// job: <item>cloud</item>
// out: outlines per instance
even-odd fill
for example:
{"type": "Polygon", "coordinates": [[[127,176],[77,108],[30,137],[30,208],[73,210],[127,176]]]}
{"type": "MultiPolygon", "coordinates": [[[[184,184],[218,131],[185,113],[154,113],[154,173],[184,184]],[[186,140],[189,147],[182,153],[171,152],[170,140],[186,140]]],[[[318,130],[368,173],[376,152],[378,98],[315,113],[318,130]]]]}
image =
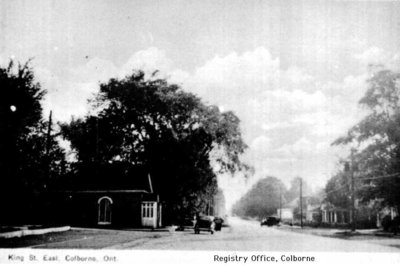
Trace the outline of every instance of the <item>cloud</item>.
{"type": "MultiPolygon", "coordinates": [[[[70,70],[73,78],[81,82],[105,82],[111,78],[123,78],[127,75],[132,74],[133,71],[138,70],[144,71],[147,75],[151,75],[154,71],[159,71],[161,75],[166,75],[172,72],[172,61],[168,59],[164,51],[155,47],[150,47],[150,48],[136,52],[121,66],[117,67],[113,62],[96,57],[92,59],[85,64],[74,68],[70,70]]],[[[179,71],[178,69],[174,75],[179,75],[179,71]]]]}
{"type": "Polygon", "coordinates": [[[186,88],[199,95],[209,103],[222,106],[227,110],[232,110],[241,118],[245,141],[251,145],[244,158],[256,167],[258,177],[268,173],[287,181],[297,175],[301,175],[320,185],[332,174],[338,151],[329,145],[359,120],[362,114],[357,103],[365,91],[367,72],[356,76],[350,75],[341,80],[335,82],[318,79],[300,68],[293,66],[283,70],[279,58],[274,58],[267,49],[261,47],[252,51],[248,51],[242,54],[232,53],[225,56],[216,56],[191,73],[180,71],[175,71],[174,82],[180,82],[186,88]]]}
{"type": "Polygon", "coordinates": [[[263,135],[256,137],[251,143],[249,147],[251,147],[249,149],[251,150],[252,156],[254,159],[261,159],[267,155],[273,148],[271,142],[271,138],[268,137],[264,135],[263,135]]]}
{"type": "Polygon", "coordinates": [[[172,71],[172,61],[166,56],[165,51],[160,49],[156,47],[151,47],[147,49],[139,51],[133,54],[127,61],[119,70],[119,76],[122,77],[132,73],[133,70],[142,70],[146,72],[144,73],[150,74],[155,71],[159,71],[163,74],[166,74],[172,71]]]}
{"type": "Polygon", "coordinates": [[[325,152],[330,146],[324,142],[318,142],[312,141],[305,137],[302,137],[292,144],[286,144],[277,149],[275,152],[280,154],[281,158],[290,157],[299,160],[309,159],[325,152]]]}
{"type": "Polygon", "coordinates": [[[197,68],[190,82],[194,89],[201,95],[205,97],[211,97],[220,99],[225,97],[225,93],[230,93],[233,98],[243,95],[257,95],[266,90],[274,89],[279,82],[279,59],[273,59],[269,51],[261,47],[252,51],[239,55],[236,53],[232,53],[224,57],[217,56],[207,62],[201,67],[197,68]],[[224,91],[229,88],[228,92],[224,91]]]}
{"type": "Polygon", "coordinates": [[[82,82],[104,82],[108,80],[113,77],[117,76],[119,71],[117,67],[110,61],[102,59],[95,57],[89,61],[84,65],[79,66],[70,70],[73,76],[73,79],[82,82]]]}
{"type": "Polygon", "coordinates": [[[281,77],[280,84],[281,88],[286,88],[284,89],[291,90],[300,89],[309,92],[315,91],[317,89],[315,85],[315,78],[311,75],[305,72],[301,69],[297,67],[293,66],[291,66],[285,71],[281,71],[282,74],[279,76],[281,77]]]}
{"type": "Polygon", "coordinates": [[[370,65],[370,64],[374,65],[381,64],[388,62],[390,57],[388,53],[386,53],[383,49],[376,47],[370,47],[362,52],[355,55],[354,58],[356,59],[362,64],[366,66],[370,65]]]}
{"type": "Polygon", "coordinates": [[[377,47],[373,46],[375,47],[370,47],[362,52],[354,55],[354,57],[363,67],[378,66],[380,65],[385,67],[394,71],[400,71],[400,55],[399,53],[395,53],[393,54],[388,52],[381,48],[377,47]]]}
{"type": "MultiPolygon", "coordinates": [[[[91,59],[84,64],[76,67],[65,70],[65,75],[61,78],[48,69],[39,67],[35,68],[35,72],[37,79],[48,92],[43,102],[44,112],[46,114],[53,109],[54,119],[62,121],[66,121],[70,120],[72,116],[77,117],[85,116],[89,111],[89,107],[88,100],[92,98],[99,89],[99,84],[107,81],[111,78],[122,78],[129,74],[134,70],[144,70],[148,76],[155,71],[158,70],[165,74],[170,72],[171,62],[166,56],[164,51],[154,47],[148,49],[136,52],[121,66],[117,66],[111,61],[96,57],[91,59]]],[[[179,71],[175,71],[175,75],[179,75],[179,71]]]]}
{"type": "Polygon", "coordinates": [[[292,127],[292,124],[288,122],[284,121],[283,122],[267,123],[263,123],[261,126],[262,129],[266,131],[275,130],[280,130],[287,129],[292,127]]]}
{"type": "MultiPolygon", "coordinates": [[[[52,108],[58,112],[60,119],[67,120],[72,115],[83,115],[87,113],[87,101],[98,89],[98,82],[114,77],[123,77],[135,69],[141,69],[150,74],[156,70],[160,70],[160,77],[168,77],[170,82],[181,84],[184,89],[202,97],[207,103],[217,105],[225,110],[233,110],[241,120],[244,139],[251,146],[243,158],[256,168],[256,177],[262,177],[268,174],[277,176],[287,182],[295,176],[299,175],[320,185],[332,174],[340,149],[330,147],[331,143],[364,116],[357,103],[366,90],[367,71],[356,75],[351,74],[338,81],[320,80],[297,66],[293,66],[283,69],[278,58],[273,57],[269,51],[262,47],[240,54],[233,52],[224,56],[217,55],[191,72],[174,68],[173,62],[169,59],[164,51],[155,47],[136,52],[121,66],[115,66],[112,62],[99,58],[95,58],[71,71],[71,80],[61,81],[49,71],[39,70],[39,77],[50,89],[47,102],[47,109],[52,108]]],[[[380,60],[385,59],[385,51],[373,48],[354,57],[361,62],[368,62],[373,59],[380,60]]],[[[386,57],[393,60],[397,57],[386,57]]]]}
{"type": "Polygon", "coordinates": [[[40,83],[42,87],[48,91],[42,104],[43,106],[44,114],[48,114],[52,109],[55,120],[64,121],[69,121],[72,116],[79,117],[86,115],[89,109],[87,101],[98,91],[98,82],[93,81],[89,82],[82,82],[62,80],[47,69],[37,68],[35,71],[36,78],[40,83]]]}
{"type": "Polygon", "coordinates": [[[0,66],[2,67],[6,67],[7,63],[8,65],[9,60],[5,57],[0,54],[0,66]]]}

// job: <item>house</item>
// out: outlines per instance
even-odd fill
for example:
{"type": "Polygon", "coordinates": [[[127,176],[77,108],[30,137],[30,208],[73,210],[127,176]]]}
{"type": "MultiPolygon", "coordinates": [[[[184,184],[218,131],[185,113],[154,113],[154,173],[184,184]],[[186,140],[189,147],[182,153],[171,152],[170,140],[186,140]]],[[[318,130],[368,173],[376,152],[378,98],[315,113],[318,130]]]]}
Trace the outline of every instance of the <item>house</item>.
{"type": "Polygon", "coordinates": [[[399,212],[396,208],[391,206],[387,206],[387,205],[382,207],[382,200],[380,199],[379,199],[372,201],[372,203],[373,207],[375,205],[379,207],[377,210],[378,210],[376,213],[376,226],[379,227],[383,227],[382,223],[385,219],[383,218],[388,218],[391,220],[392,220],[397,216],[399,216],[399,212]]]}
{"type": "Polygon", "coordinates": [[[321,209],[320,204],[307,204],[306,209],[306,221],[311,222],[320,222],[321,220],[321,209]]]}
{"type": "MultiPolygon", "coordinates": [[[[367,229],[372,228],[381,227],[381,221],[386,215],[390,215],[392,218],[395,213],[393,209],[387,208],[382,209],[380,204],[378,200],[373,200],[367,203],[363,203],[356,199],[355,204],[355,216],[356,228],[367,229]]],[[[321,205],[322,218],[322,222],[333,225],[343,225],[352,223],[352,211],[350,207],[338,207],[326,201],[321,205]]]]}
{"type": "Polygon", "coordinates": [[[300,198],[297,198],[286,204],[281,208],[277,209],[277,216],[283,221],[284,221],[292,223],[294,220],[294,213],[295,209],[300,205],[298,203],[299,199],[300,198]]]}
{"type": "MultiPolygon", "coordinates": [[[[340,207],[334,205],[325,199],[322,203],[318,198],[305,196],[303,199],[303,221],[307,222],[318,223],[316,224],[322,223],[326,226],[335,226],[333,227],[342,226],[347,227],[352,221],[352,215],[350,207],[340,207]]],[[[392,207],[384,207],[383,209],[380,200],[374,200],[367,203],[362,203],[357,199],[355,202],[355,213],[356,228],[365,229],[380,227],[382,227],[382,220],[386,217],[392,220],[399,214],[396,209],[392,207]]],[[[293,223],[296,219],[297,222],[300,218],[299,212],[300,212],[299,198],[297,198],[281,207],[283,208],[277,210],[277,214],[284,221],[293,223]]]]}
{"type": "MultiPolygon", "coordinates": [[[[314,199],[310,197],[303,197],[303,220],[308,222],[334,224],[344,224],[349,223],[350,217],[348,209],[338,208],[327,202],[319,203],[314,199]]],[[[297,198],[292,201],[286,204],[282,209],[277,209],[278,216],[281,216],[282,220],[292,222],[295,220],[299,220],[299,211],[299,198],[297,198]]]]}
{"type": "Polygon", "coordinates": [[[288,221],[292,222],[294,220],[294,216],[293,209],[289,208],[281,208],[283,209],[278,209],[277,212],[278,217],[282,219],[284,221],[288,221]]]}
{"type": "Polygon", "coordinates": [[[63,188],[70,188],[66,190],[56,192],[58,200],[58,209],[62,208],[59,214],[59,218],[73,225],[125,227],[131,228],[142,227],[157,228],[162,226],[162,205],[158,195],[154,192],[150,173],[142,167],[121,168],[127,166],[116,164],[112,166],[104,166],[90,176],[82,177],[82,175],[73,178],[67,186],[63,184],[63,188]]]}
{"type": "Polygon", "coordinates": [[[337,207],[332,204],[328,202],[324,202],[321,206],[321,214],[322,218],[321,219],[322,223],[333,224],[347,224],[351,222],[351,215],[349,209],[348,209],[337,207]]]}
{"type": "MultiPolygon", "coordinates": [[[[313,197],[303,196],[303,220],[313,222],[318,222],[320,217],[321,212],[320,209],[320,205],[317,200],[313,197]]],[[[277,215],[284,221],[290,222],[292,223],[296,220],[300,220],[300,198],[296,198],[290,202],[286,204],[280,209],[277,210],[277,215]]]]}

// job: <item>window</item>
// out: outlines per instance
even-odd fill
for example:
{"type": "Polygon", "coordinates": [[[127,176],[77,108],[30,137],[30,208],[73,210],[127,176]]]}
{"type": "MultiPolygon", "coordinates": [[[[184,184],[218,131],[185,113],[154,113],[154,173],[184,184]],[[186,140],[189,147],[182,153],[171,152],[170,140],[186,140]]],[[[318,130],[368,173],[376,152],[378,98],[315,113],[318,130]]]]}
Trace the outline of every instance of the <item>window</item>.
{"type": "Polygon", "coordinates": [[[112,199],[108,197],[103,197],[98,200],[98,224],[111,224],[112,206],[112,199]]]}
{"type": "Polygon", "coordinates": [[[143,202],[142,205],[142,218],[153,218],[154,216],[154,208],[155,202],[143,202]]]}

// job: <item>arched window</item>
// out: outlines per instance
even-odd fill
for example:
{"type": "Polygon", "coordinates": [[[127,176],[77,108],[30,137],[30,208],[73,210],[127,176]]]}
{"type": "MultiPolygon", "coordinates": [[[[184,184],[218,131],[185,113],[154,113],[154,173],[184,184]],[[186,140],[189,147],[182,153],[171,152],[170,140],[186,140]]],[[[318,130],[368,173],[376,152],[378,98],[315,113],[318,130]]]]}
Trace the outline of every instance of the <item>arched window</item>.
{"type": "Polygon", "coordinates": [[[105,196],[105,197],[100,198],[98,201],[98,224],[104,225],[111,224],[112,206],[113,202],[111,198],[105,196]]]}

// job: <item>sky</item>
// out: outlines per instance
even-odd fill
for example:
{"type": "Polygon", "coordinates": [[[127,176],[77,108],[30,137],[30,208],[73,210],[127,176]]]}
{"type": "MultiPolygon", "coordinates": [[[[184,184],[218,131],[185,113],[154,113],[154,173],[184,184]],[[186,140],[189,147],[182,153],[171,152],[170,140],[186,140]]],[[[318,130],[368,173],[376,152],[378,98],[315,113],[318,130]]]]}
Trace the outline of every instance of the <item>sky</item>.
{"type": "Polygon", "coordinates": [[[30,58],[38,81],[48,92],[43,104],[45,117],[52,109],[55,120],[64,121],[87,114],[88,110],[87,100],[98,91],[99,83],[114,77],[123,77],[134,69],[142,69],[150,73],[157,69],[164,77],[201,97],[206,103],[219,106],[222,111],[232,110],[240,119],[244,140],[250,146],[243,158],[256,169],[255,175],[247,180],[225,176],[219,177],[220,186],[225,190],[228,203],[232,203],[258,179],[268,175],[275,176],[287,184],[298,175],[313,186],[323,186],[339,167],[338,159],[346,154],[346,148],[332,147],[332,143],[367,113],[357,105],[367,87],[366,81],[371,74],[371,64],[380,64],[396,70],[400,67],[400,1],[270,1],[266,0],[174,1],[123,1],[71,1],[52,1],[48,0],[22,1],[0,1],[0,65],[6,64],[10,58],[23,62],[30,58]]]}

